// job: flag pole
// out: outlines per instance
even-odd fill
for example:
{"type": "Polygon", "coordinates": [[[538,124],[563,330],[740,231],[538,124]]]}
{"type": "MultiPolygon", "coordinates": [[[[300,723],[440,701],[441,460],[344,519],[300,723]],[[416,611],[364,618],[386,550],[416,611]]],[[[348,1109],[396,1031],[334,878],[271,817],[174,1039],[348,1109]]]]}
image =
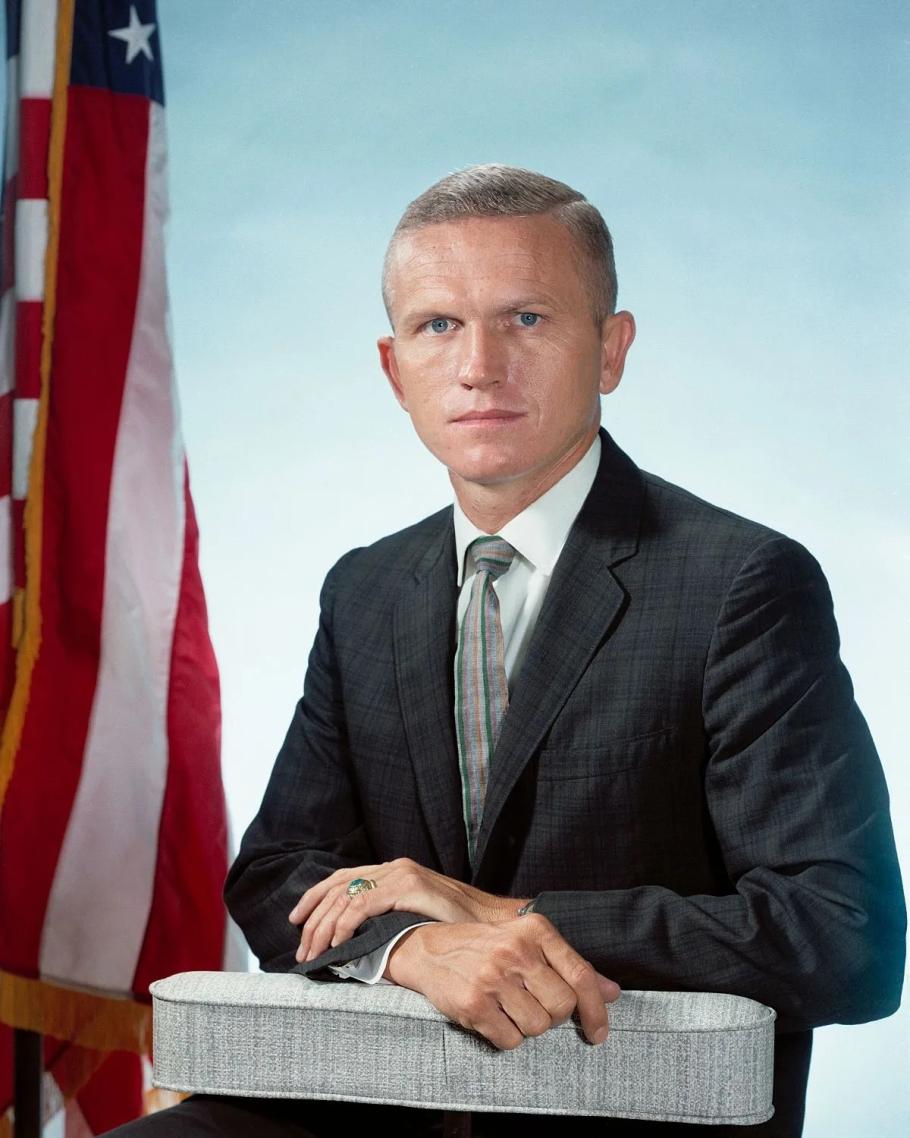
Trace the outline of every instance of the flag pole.
{"type": "Polygon", "coordinates": [[[13,1065],[14,1069],[14,1138],[41,1138],[41,1121],[43,1112],[42,1091],[43,1061],[42,1048],[43,1038],[41,1034],[30,1030],[15,1028],[14,1033],[13,1065]]]}

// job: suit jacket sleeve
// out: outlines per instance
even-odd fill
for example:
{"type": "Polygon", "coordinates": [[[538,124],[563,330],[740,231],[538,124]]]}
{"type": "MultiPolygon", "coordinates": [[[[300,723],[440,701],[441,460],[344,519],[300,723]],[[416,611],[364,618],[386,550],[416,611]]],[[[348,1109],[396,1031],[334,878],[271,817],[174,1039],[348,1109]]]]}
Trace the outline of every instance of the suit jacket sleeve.
{"type": "Polygon", "coordinates": [[[867,725],[855,702],[850,678],[839,656],[839,641],[829,589],[818,563],[805,548],[787,537],[774,537],[752,551],[736,573],[718,613],[704,669],[702,714],[708,743],[704,779],[706,805],[733,889],[728,895],[683,896],[657,885],[601,892],[543,891],[537,905],[577,950],[603,972],[628,987],[695,989],[734,992],[775,1006],[785,1028],[809,1027],[831,1022],[862,1022],[892,1013],[900,999],[906,920],[883,773],[867,725]]]}
{"type": "MultiPolygon", "coordinates": [[[[316,979],[336,979],[323,958],[299,966],[294,959],[301,928],[290,923],[287,916],[305,891],[338,869],[378,862],[364,828],[349,763],[341,688],[333,649],[331,628],[335,578],[355,549],[339,561],[327,577],[320,596],[320,622],[310,655],[303,693],[274,766],[258,813],[247,830],[224,886],[224,900],[265,971],[296,971],[316,979]]],[[[333,952],[333,964],[365,956],[410,925],[427,922],[426,916],[404,912],[392,912],[366,920],[346,943],[343,955],[333,952]]]]}

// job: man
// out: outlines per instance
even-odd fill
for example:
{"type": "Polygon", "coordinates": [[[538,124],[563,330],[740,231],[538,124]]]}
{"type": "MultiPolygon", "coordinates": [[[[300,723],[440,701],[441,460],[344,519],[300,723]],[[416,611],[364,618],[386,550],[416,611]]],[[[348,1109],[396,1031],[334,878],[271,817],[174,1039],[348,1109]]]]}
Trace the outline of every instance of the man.
{"type": "MultiPolygon", "coordinates": [[[[608,1005],[623,987],[733,992],[776,1008],[775,1117],[759,1128],[711,1128],[713,1133],[800,1135],[813,1026],[871,1020],[892,1013],[900,997],[905,917],[881,765],[840,657],[830,595],[819,564],[799,542],[639,470],[600,426],[600,398],[618,385],[635,329],[631,313],[617,310],[611,239],[598,211],[569,186],[521,169],[484,165],[446,177],[407,207],[385,258],[384,293],[394,334],[378,341],[382,369],[423,442],[449,470],[456,503],[416,525],[343,557],[327,576],[304,688],[263,800],[226,883],[225,898],[265,970],[398,983],[423,993],[447,1016],[508,1049],[575,1013],[593,1046],[606,1038],[608,1005]]],[[[288,1104],[274,1133],[342,1133],[338,1104],[288,1104]]],[[[476,1116],[480,1134],[546,1133],[532,1117],[476,1116]]],[[[689,1133],[698,1127],[597,1120],[598,1134],[689,1133]]],[[[180,1107],[188,1135],[190,1119],[231,1105],[196,1096],[180,1107]]],[[[428,1112],[409,1112],[399,1131],[436,1123],[428,1112]]],[[[238,1120],[260,1107],[235,1099],[238,1120]]],[[[222,1113],[219,1132],[244,1131],[222,1113]]],[[[385,1109],[361,1107],[358,1126],[385,1109]]]]}

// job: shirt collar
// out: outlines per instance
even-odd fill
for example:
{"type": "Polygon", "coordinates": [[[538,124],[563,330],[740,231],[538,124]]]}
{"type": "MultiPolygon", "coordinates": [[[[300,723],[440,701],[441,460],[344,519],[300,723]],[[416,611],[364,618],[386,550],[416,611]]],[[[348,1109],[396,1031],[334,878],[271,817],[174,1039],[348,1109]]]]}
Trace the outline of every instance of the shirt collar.
{"type": "MultiPolygon", "coordinates": [[[[593,484],[599,464],[601,445],[598,433],[583,458],[552,487],[497,531],[535,569],[549,575],[553,570],[577,515],[593,484]]],[[[465,577],[465,556],[469,546],[476,538],[488,535],[473,524],[463,512],[456,498],[454,505],[454,524],[457,564],[457,585],[461,586],[465,577]]]]}

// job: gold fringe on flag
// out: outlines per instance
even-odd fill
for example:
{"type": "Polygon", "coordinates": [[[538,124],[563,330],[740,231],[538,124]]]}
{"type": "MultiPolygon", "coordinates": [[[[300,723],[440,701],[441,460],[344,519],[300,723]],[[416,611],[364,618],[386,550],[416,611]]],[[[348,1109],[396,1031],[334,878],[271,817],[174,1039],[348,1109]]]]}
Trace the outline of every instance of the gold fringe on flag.
{"type": "Polygon", "coordinates": [[[45,981],[25,978],[0,970],[0,1021],[12,1027],[24,1028],[74,1043],[80,1047],[105,1051],[122,1050],[144,1055],[151,1053],[152,1033],[151,1006],[128,999],[116,999],[55,985],[45,981]]]}
{"type": "Polygon", "coordinates": [[[17,590],[13,599],[13,637],[17,648],[15,681],[0,740],[0,812],[12,773],[28,708],[31,680],[41,640],[41,602],[42,536],[44,477],[50,377],[55,313],[63,163],[75,0],[59,0],[54,81],[48,159],[48,235],[45,262],[40,376],[41,386],[30,462],[28,488],[24,511],[26,586],[24,592],[17,590]]]}

